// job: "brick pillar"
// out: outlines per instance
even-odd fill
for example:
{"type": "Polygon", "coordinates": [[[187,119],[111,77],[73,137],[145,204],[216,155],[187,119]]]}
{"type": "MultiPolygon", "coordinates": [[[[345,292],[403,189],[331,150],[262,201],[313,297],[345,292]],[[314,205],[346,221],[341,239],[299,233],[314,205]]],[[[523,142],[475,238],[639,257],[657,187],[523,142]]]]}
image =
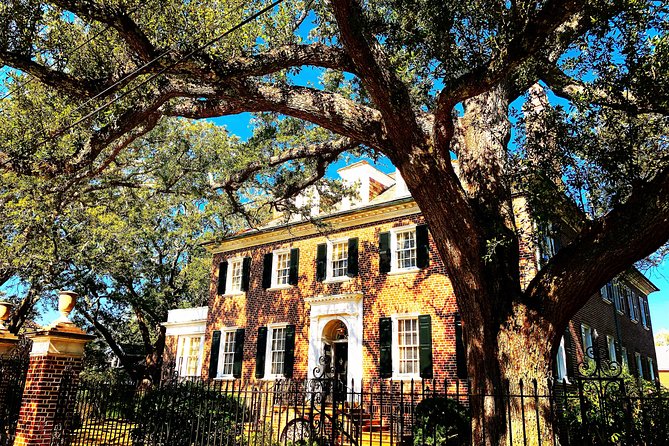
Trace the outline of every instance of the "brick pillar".
{"type": "MultiPolygon", "coordinates": [[[[85,345],[93,338],[74,325],[67,317],[73,306],[63,306],[64,293],[61,293],[60,306],[62,316],[52,324],[44,329],[27,335],[33,342],[23,398],[19,418],[14,446],[49,446],[53,437],[61,436],[62,422],[71,418],[73,407],[73,397],[75,393],[85,345]]],[[[65,298],[77,297],[74,293],[69,293],[65,298]]]]}

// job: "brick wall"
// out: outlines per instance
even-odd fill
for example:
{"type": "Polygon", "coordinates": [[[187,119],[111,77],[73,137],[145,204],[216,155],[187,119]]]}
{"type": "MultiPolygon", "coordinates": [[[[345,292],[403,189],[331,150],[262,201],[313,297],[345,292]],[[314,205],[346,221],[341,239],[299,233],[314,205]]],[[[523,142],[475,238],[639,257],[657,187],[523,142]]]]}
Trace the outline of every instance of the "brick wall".
{"type": "Polygon", "coordinates": [[[421,215],[376,222],[322,235],[294,239],[287,243],[262,245],[247,249],[214,255],[208,318],[205,340],[203,375],[208,369],[212,330],[235,326],[246,329],[244,352],[243,378],[253,379],[255,368],[257,329],[268,324],[285,322],[296,325],[295,359],[294,378],[306,378],[310,321],[309,307],[303,299],[320,295],[333,295],[352,292],[361,292],[363,296],[363,367],[365,379],[378,378],[378,325],[380,317],[406,313],[429,314],[432,318],[433,368],[436,379],[455,378],[456,369],[454,316],[456,311],[455,297],[434,243],[430,239],[430,266],[418,272],[393,275],[379,273],[378,234],[394,227],[424,223],[421,215]],[[347,282],[328,284],[316,281],[316,245],[326,241],[326,235],[335,238],[359,237],[359,275],[347,282]],[[286,290],[269,291],[262,288],[263,255],[278,248],[300,248],[299,285],[286,290]],[[252,256],[250,290],[244,295],[224,297],[216,295],[217,268],[221,260],[241,256],[252,256]]]}

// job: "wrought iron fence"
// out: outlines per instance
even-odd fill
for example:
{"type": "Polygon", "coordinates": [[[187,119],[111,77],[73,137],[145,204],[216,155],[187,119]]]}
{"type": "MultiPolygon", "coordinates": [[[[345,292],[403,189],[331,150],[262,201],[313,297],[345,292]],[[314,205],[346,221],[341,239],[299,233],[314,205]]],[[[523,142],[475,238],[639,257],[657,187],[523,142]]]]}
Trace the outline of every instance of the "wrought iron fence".
{"type": "Polygon", "coordinates": [[[29,362],[29,354],[31,342],[25,338],[21,338],[17,346],[13,351],[6,355],[0,355],[0,446],[9,446],[13,445],[23,393],[29,362]]]}
{"type": "Polygon", "coordinates": [[[131,383],[81,382],[76,395],[75,416],[64,425],[63,443],[75,446],[94,445],[209,445],[213,446],[338,445],[372,446],[437,445],[475,445],[470,420],[473,412],[494,401],[497,407],[506,408],[510,435],[505,440],[506,444],[627,445],[666,445],[668,436],[669,398],[656,388],[644,387],[625,388],[622,394],[609,389],[601,395],[593,386],[604,382],[576,379],[550,387],[545,394],[537,382],[506,387],[501,393],[486,395],[472,393],[458,382],[424,380],[417,382],[387,381],[351,382],[345,392],[334,392],[336,382],[320,379],[305,381],[271,381],[243,383],[238,380],[206,382],[192,381],[170,381],[155,387],[139,387],[131,383]]]}

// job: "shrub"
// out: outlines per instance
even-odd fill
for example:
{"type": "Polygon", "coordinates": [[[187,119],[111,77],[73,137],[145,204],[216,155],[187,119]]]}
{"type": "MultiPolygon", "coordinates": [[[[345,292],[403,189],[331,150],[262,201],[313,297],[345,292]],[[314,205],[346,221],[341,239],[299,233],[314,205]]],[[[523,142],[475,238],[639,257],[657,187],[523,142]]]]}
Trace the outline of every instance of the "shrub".
{"type": "Polygon", "coordinates": [[[415,410],[414,432],[414,445],[445,446],[468,445],[471,434],[471,421],[466,407],[452,399],[444,397],[433,397],[424,400],[418,404],[415,410]]]}

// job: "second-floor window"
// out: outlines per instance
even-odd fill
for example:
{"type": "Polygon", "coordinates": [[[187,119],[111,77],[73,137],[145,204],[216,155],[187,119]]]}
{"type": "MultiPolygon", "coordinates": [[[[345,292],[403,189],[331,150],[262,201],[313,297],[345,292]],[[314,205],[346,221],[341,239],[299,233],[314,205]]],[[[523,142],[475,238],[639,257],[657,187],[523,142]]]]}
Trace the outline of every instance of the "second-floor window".
{"type": "Polygon", "coordinates": [[[628,308],[629,312],[629,316],[631,320],[636,322],[638,319],[636,313],[636,308],[634,303],[635,297],[636,294],[631,290],[628,290],[627,297],[628,308]]]}
{"type": "Polygon", "coordinates": [[[348,241],[340,241],[332,243],[331,251],[331,255],[329,267],[331,278],[338,278],[347,277],[348,263],[348,241]]]}
{"type": "Polygon", "coordinates": [[[416,236],[415,229],[403,231],[396,233],[394,255],[395,267],[397,270],[416,268],[416,236]]]}
{"type": "Polygon", "coordinates": [[[236,292],[241,291],[242,287],[242,259],[236,259],[230,262],[229,266],[230,270],[230,280],[229,289],[225,292],[236,292]]]}
{"type": "Polygon", "coordinates": [[[429,247],[428,230],[426,225],[410,226],[394,228],[387,232],[379,233],[379,270],[383,273],[394,273],[416,271],[425,268],[429,266],[429,247]]]}
{"type": "Polygon", "coordinates": [[[286,285],[289,283],[290,261],[290,252],[282,252],[276,254],[275,259],[276,264],[274,269],[275,277],[275,284],[280,286],[281,285],[286,285]]]}
{"type": "Polygon", "coordinates": [[[648,324],[647,311],[646,304],[645,300],[643,296],[639,296],[639,310],[641,318],[642,323],[645,328],[648,328],[648,324]]]}
{"type": "Polygon", "coordinates": [[[292,285],[296,285],[298,281],[299,259],[299,248],[293,248],[291,249],[280,249],[270,253],[265,254],[263,262],[263,274],[262,285],[264,289],[277,288],[287,288],[292,285]]]}
{"type": "Polygon", "coordinates": [[[240,294],[248,290],[250,277],[251,257],[243,258],[232,258],[222,262],[219,265],[217,290],[218,294],[223,295],[240,294]]]}

